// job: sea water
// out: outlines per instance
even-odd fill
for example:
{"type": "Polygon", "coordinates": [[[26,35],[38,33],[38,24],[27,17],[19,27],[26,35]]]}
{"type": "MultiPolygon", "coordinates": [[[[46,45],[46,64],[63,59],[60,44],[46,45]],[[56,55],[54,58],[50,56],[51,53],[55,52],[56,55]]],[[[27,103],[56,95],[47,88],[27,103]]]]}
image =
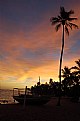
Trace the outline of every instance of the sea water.
{"type": "Polygon", "coordinates": [[[5,103],[3,104],[12,103],[14,102],[13,95],[13,91],[12,90],[4,89],[0,89],[0,103],[2,104],[5,103]]]}

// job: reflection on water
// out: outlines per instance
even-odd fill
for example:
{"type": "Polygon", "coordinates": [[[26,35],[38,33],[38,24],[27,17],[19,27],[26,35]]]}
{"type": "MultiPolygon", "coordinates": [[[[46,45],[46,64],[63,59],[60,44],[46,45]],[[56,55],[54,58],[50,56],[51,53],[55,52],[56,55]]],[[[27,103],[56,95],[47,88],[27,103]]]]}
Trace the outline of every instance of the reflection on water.
{"type": "Polygon", "coordinates": [[[12,90],[4,89],[0,89],[0,101],[1,105],[3,102],[4,104],[9,103],[13,103],[14,101],[12,95],[13,97],[13,91],[12,90]]]}

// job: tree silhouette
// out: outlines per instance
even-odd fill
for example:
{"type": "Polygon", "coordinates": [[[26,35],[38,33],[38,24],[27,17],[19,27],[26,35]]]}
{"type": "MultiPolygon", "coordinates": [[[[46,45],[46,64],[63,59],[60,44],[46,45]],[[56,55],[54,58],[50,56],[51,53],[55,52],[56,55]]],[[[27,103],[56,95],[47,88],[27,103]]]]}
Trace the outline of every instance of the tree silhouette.
{"type": "Polygon", "coordinates": [[[69,90],[74,84],[74,76],[72,72],[71,73],[71,68],[69,68],[65,66],[63,70],[62,68],[62,75],[61,75],[63,78],[62,82],[62,86],[64,93],[64,97],[66,95],[67,96],[71,95],[67,93],[70,93],[69,90]]]}
{"type": "Polygon", "coordinates": [[[74,74],[75,72],[76,76],[77,74],[80,80],[80,59],[76,60],[78,61],[74,61],[76,62],[76,66],[74,66],[70,69],[75,69],[74,74]]]}
{"type": "Polygon", "coordinates": [[[60,15],[59,15],[56,17],[51,17],[50,22],[51,20],[52,25],[56,25],[55,29],[56,29],[57,32],[62,25],[63,34],[62,32],[62,47],[61,51],[60,60],[59,75],[59,83],[60,81],[59,88],[59,95],[58,104],[56,105],[60,106],[61,91],[61,73],[62,61],[64,46],[64,33],[65,31],[68,36],[69,34],[68,26],[72,31],[73,26],[74,28],[78,28],[78,26],[77,25],[72,23],[72,21],[78,19],[76,18],[72,18],[71,15],[75,13],[74,12],[73,10],[67,11],[69,12],[65,11],[64,7],[60,7],[60,15]]]}
{"type": "Polygon", "coordinates": [[[71,73],[69,68],[65,66],[63,70],[62,68],[62,75],[61,75],[63,78],[62,82],[62,86],[64,91],[64,97],[67,93],[67,89],[69,84],[71,80],[71,73]]]}
{"type": "Polygon", "coordinates": [[[76,60],[78,61],[74,61],[76,62],[76,66],[72,66],[74,67],[70,68],[75,70],[72,72],[74,77],[74,81],[75,87],[74,85],[75,92],[74,90],[75,94],[75,98],[77,102],[78,101],[80,94],[80,85],[79,87],[80,81],[80,59],[76,60]]]}

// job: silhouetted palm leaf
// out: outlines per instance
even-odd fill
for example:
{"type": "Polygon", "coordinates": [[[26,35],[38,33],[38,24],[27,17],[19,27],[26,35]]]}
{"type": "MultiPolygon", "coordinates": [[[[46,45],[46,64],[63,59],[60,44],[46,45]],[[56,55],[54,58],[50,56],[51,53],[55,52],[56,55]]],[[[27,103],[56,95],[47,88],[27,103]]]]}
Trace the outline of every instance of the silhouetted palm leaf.
{"type": "Polygon", "coordinates": [[[58,24],[58,26],[57,24],[55,28],[57,32],[61,26],[61,24],[58,24]]]}
{"type": "Polygon", "coordinates": [[[70,22],[69,21],[69,25],[70,25],[76,29],[77,28],[78,30],[78,26],[77,25],[70,22]]]}
{"type": "Polygon", "coordinates": [[[78,66],[74,66],[70,69],[77,69],[75,70],[80,71],[80,59],[77,60],[79,61],[75,61],[77,65],[78,66]]]}
{"type": "Polygon", "coordinates": [[[69,32],[67,27],[65,25],[65,31],[68,36],[69,34],[69,32]]]}
{"type": "Polygon", "coordinates": [[[56,24],[59,23],[60,20],[56,17],[52,17],[50,20],[53,26],[54,25],[56,24]]]}
{"type": "Polygon", "coordinates": [[[80,70],[80,59],[77,60],[79,61],[75,61],[80,70]]]}
{"type": "Polygon", "coordinates": [[[68,18],[68,22],[69,21],[77,20],[77,18],[68,18]]]}
{"type": "Polygon", "coordinates": [[[74,14],[74,10],[70,10],[68,13],[69,15],[74,14]]]}

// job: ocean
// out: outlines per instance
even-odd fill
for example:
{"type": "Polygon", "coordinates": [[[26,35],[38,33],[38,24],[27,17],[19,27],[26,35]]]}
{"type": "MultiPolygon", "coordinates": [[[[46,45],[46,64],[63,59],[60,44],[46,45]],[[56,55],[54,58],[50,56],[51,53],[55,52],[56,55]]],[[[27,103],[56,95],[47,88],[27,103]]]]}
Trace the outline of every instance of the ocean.
{"type": "Polygon", "coordinates": [[[0,89],[0,104],[5,104],[10,103],[8,104],[13,103],[14,103],[13,95],[13,91],[12,90],[4,89],[0,89]]]}

